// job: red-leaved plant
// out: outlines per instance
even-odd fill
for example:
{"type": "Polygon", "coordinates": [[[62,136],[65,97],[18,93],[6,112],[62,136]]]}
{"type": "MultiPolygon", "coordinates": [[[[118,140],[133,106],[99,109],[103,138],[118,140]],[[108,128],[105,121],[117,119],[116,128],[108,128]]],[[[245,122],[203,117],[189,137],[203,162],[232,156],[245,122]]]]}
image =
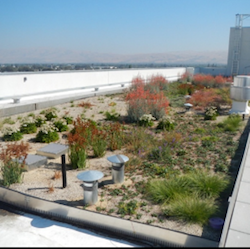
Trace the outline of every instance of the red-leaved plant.
{"type": "Polygon", "coordinates": [[[145,114],[152,114],[156,119],[160,119],[163,116],[168,113],[169,102],[163,92],[158,90],[152,90],[152,88],[148,87],[149,85],[154,86],[159,85],[159,90],[160,88],[159,79],[164,80],[158,76],[155,78],[151,76],[150,83],[145,83],[143,79],[139,77],[132,79],[132,86],[130,90],[125,99],[128,104],[128,119],[133,122],[138,122],[141,116],[145,114]]]}

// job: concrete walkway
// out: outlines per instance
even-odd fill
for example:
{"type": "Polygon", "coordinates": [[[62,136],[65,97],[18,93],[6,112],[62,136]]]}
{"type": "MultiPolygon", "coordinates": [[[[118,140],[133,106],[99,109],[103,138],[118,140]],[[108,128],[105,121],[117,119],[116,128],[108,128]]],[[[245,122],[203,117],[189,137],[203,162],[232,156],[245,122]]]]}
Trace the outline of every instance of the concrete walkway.
{"type": "Polygon", "coordinates": [[[0,247],[60,247],[97,247],[95,248],[104,247],[142,247],[127,241],[109,237],[99,234],[67,224],[51,220],[27,213],[17,212],[7,209],[0,204],[0,247]]]}

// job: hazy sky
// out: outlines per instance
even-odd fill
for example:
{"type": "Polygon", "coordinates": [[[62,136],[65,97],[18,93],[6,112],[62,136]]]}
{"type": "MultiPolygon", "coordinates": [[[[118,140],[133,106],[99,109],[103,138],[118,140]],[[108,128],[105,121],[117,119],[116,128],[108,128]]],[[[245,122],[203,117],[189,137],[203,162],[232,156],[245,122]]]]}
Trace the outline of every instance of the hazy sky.
{"type": "MultiPolygon", "coordinates": [[[[79,50],[89,52],[125,54],[144,53],[161,53],[177,51],[193,51],[228,50],[230,27],[235,27],[235,14],[250,14],[250,0],[0,0],[0,49],[42,48],[41,47],[79,50]]],[[[250,26],[250,17],[243,21],[244,26],[250,26]]]]}

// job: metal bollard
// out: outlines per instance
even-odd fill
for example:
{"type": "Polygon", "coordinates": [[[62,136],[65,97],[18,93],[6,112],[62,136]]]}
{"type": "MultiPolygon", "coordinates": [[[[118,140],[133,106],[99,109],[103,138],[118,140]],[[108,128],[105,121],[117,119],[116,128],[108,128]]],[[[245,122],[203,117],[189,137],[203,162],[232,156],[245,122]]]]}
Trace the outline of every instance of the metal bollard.
{"type": "Polygon", "coordinates": [[[103,173],[99,171],[94,170],[90,170],[88,171],[84,171],[79,173],[77,176],[78,179],[83,181],[84,197],[84,202],[85,206],[86,204],[90,205],[95,204],[98,200],[98,180],[102,178],[103,177],[103,173]]]}
{"type": "Polygon", "coordinates": [[[112,164],[112,177],[113,183],[122,183],[124,180],[124,167],[125,163],[130,159],[126,156],[122,155],[115,155],[107,158],[107,160],[111,162],[112,164]]]}

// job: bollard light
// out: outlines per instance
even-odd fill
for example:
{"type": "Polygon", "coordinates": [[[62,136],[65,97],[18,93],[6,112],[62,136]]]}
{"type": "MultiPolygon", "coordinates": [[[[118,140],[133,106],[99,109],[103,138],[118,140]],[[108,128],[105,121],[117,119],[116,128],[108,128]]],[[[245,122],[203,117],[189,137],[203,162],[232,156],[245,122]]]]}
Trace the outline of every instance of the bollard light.
{"type": "Polygon", "coordinates": [[[95,204],[98,200],[98,180],[102,178],[103,177],[103,173],[99,171],[95,170],[89,170],[81,172],[77,175],[77,177],[78,179],[83,181],[84,197],[84,202],[85,206],[86,204],[90,205],[95,204]]]}
{"type": "Polygon", "coordinates": [[[124,167],[125,163],[130,159],[128,157],[124,155],[121,155],[117,154],[119,155],[114,155],[107,158],[107,160],[111,162],[112,164],[112,179],[114,183],[122,183],[124,180],[124,167]]]}

